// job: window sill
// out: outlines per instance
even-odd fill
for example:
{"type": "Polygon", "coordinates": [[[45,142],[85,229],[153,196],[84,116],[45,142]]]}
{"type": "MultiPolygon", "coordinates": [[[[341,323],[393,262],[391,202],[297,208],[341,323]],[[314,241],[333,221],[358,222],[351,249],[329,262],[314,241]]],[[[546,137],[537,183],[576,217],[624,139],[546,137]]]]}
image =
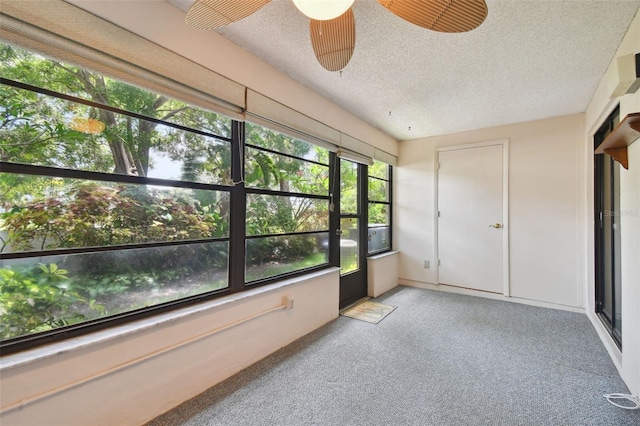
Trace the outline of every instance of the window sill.
{"type": "Polygon", "coordinates": [[[377,254],[373,254],[367,257],[368,260],[375,260],[383,258],[389,256],[398,254],[398,251],[392,250],[390,251],[388,251],[377,254]]]}
{"type": "Polygon", "coordinates": [[[284,280],[271,284],[251,289],[220,298],[208,301],[192,306],[181,308],[170,312],[166,312],[150,318],[143,319],[130,323],[116,326],[89,334],[1,357],[0,362],[0,373],[11,369],[42,361],[59,355],[97,345],[133,334],[158,327],[199,314],[203,312],[232,305],[253,297],[285,288],[289,286],[328,275],[340,270],[336,267],[331,267],[323,270],[284,280]]]}

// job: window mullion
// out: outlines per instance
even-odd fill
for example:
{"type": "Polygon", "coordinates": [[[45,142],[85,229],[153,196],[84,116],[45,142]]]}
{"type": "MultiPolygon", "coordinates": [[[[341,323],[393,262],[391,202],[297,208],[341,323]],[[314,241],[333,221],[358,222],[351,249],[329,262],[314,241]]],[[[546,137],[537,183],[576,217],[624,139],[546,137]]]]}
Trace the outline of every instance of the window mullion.
{"type": "Polygon", "coordinates": [[[389,165],[388,168],[388,194],[389,194],[388,198],[389,202],[388,206],[389,210],[388,214],[389,224],[389,250],[392,250],[393,246],[393,203],[392,205],[393,199],[393,166],[389,165]]]}
{"type": "Polygon", "coordinates": [[[329,184],[331,200],[330,215],[330,244],[329,263],[334,266],[340,267],[340,238],[338,231],[340,228],[340,205],[339,164],[339,160],[335,153],[331,152],[329,154],[329,167],[330,171],[329,176],[329,184]]]}
{"type": "Polygon", "coordinates": [[[232,121],[232,151],[231,171],[233,183],[231,190],[231,199],[230,206],[231,210],[230,219],[229,278],[229,286],[233,292],[244,289],[245,277],[245,268],[244,261],[245,257],[246,209],[246,192],[243,180],[244,172],[244,141],[245,135],[243,122],[232,121]]]}
{"type": "MultiPolygon", "coordinates": [[[[359,225],[359,237],[361,242],[359,245],[359,255],[364,262],[366,262],[366,258],[368,253],[368,220],[369,214],[368,193],[369,189],[368,170],[368,165],[359,164],[359,171],[358,182],[359,190],[358,194],[360,207],[359,211],[362,218],[359,225]]],[[[363,263],[365,280],[366,283],[367,276],[366,263],[363,263]]]]}

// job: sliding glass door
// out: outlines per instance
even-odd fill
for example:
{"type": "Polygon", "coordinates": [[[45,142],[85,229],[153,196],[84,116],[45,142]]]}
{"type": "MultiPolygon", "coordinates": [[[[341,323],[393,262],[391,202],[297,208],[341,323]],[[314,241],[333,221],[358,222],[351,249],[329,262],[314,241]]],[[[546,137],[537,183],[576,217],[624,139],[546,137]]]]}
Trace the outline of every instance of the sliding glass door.
{"type": "MultiPolygon", "coordinates": [[[[595,306],[596,312],[618,346],[622,347],[621,296],[621,269],[620,250],[621,238],[620,213],[620,164],[607,154],[594,155],[594,178],[595,270],[595,306]]],[[[619,108],[616,108],[594,136],[594,148],[598,147],[614,128],[619,121],[619,108]]]]}

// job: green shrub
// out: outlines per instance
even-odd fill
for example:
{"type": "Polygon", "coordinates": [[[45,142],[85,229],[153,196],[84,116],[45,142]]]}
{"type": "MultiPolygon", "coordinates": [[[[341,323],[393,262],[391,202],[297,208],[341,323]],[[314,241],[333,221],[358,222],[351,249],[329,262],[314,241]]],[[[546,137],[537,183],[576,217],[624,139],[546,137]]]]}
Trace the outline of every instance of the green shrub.
{"type": "Polygon", "coordinates": [[[34,241],[41,242],[39,249],[103,246],[177,240],[209,238],[214,236],[218,221],[223,220],[212,214],[198,212],[192,203],[165,196],[161,192],[149,188],[120,184],[113,187],[98,184],[93,182],[65,184],[66,195],[62,196],[48,197],[12,206],[11,210],[3,214],[5,227],[8,233],[8,243],[13,251],[33,250],[34,241]]]}
{"type": "Polygon", "coordinates": [[[0,269],[0,338],[5,339],[76,323],[86,319],[85,315],[78,312],[78,306],[84,306],[98,311],[102,308],[93,301],[88,302],[75,292],[68,289],[69,280],[66,270],[58,268],[56,264],[45,265],[41,263],[35,266],[23,268],[17,267],[0,269]]]}

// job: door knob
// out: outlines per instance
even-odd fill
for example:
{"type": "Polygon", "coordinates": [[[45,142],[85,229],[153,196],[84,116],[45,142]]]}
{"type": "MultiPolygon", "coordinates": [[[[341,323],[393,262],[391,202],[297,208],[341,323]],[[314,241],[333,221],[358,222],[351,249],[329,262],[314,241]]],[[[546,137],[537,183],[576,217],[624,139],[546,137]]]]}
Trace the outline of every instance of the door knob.
{"type": "Polygon", "coordinates": [[[499,229],[503,227],[502,224],[498,223],[493,224],[488,226],[494,228],[499,229]]]}

